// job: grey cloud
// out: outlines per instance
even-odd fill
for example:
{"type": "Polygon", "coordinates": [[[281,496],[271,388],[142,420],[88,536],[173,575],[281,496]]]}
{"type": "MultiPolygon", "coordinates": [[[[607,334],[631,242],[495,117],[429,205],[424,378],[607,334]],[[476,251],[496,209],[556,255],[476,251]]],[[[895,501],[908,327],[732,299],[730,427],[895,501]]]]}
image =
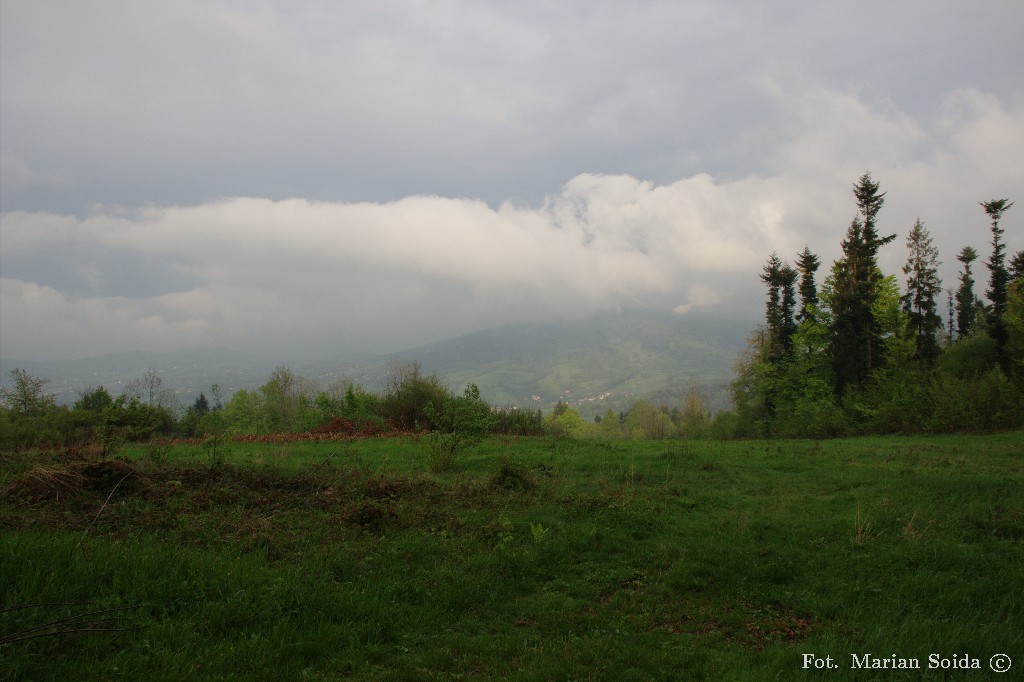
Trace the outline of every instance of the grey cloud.
{"type": "MultiPolygon", "coordinates": [[[[625,2],[221,2],[166,0],[144,3],[5,0],[0,6],[0,84],[3,353],[213,343],[249,348],[400,347],[422,340],[526,317],[567,315],[608,306],[657,305],[689,314],[701,306],[757,314],[762,294],[755,274],[770,250],[790,258],[807,243],[829,263],[853,211],[850,184],[869,168],[889,193],[882,228],[903,235],[920,214],[944,255],[989,238],[977,201],[1018,194],[1024,183],[1024,94],[1019,37],[1024,5],[1012,2],[803,3],[625,2]]],[[[888,271],[897,273],[904,255],[894,245],[883,256],[888,271]]],[[[1010,248],[1022,247],[1007,214],[1010,248]]],[[[946,255],[943,276],[951,279],[956,264],[946,255]]]]}

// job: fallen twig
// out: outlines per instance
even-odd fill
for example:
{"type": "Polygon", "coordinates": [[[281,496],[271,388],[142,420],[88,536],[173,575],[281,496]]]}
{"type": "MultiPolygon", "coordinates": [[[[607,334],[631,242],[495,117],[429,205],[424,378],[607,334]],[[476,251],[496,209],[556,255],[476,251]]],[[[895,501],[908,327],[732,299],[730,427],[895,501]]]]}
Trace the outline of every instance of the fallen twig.
{"type": "Polygon", "coordinates": [[[75,548],[76,550],[80,547],[86,536],[109,502],[114,493],[124,480],[125,480],[134,473],[136,473],[133,468],[128,474],[121,478],[111,491],[95,516],[83,533],[75,548]]]}
{"type": "MultiPolygon", "coordinates": [[[[0,645],[8,644],[31,639],[89,632],[117,632],[141,629],[141,626],[129,627],[111,627],[118,624],[112,614],[139,608],[138,606],[130,606],[105,609],[73,615],[37,625],[6,635],[0,635],[0,645]],[[105,616],[101,618],[86,619],[96,616],[105,616]]],[[[26,604],[4,609],[0,612],[7,612],[31,608],[85,605],[89,603],[47,603],[43,604],[26,604]]]]}

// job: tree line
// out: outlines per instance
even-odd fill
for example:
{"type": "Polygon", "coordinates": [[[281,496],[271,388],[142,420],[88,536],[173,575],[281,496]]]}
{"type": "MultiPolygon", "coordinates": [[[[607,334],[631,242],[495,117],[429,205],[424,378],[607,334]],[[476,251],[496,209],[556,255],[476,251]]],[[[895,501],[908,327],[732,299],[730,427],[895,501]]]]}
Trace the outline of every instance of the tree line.
{"type": "Polygon", "coordinates": [[[717,417],[717,430],[740,436],[773,437],[827,437],[858,433],[978,431],[1021,427],[1024,417],[1024,250],[1008,260],[1000,221],[1013,204],[1008,198],[980,202],[991,233],[991,255],[985,263],[989,280],[984,300],[976,294],[973,266],[979,255],[974,247],[965,245],[956,257],[961,266],[957,287],[945,290],[938,274],[939,254],[924,223],[919,218],[907,232],[903,288],[895,275],[883,273],[878,264],[879,251],[897,238],[879,233],[878,218],[887,196],[867,172],[852,186],[857,212],[840,244],[842,253],[820,284],[816,280],[821,261],[806,246],[790,265],[773,252],[759,274],[767,289],[764,323],[753,332],[736,366],[736,378],[731,388],[735,410],[717,417]],[[939,313],[943,297],[948,308],[945,321],[939,313]]]}
{"type": "Polygon", "coordinates": [[[85,388],[71,406],[56,405],[54,396],[44,390],[48,381],[17,368],[10,373],[10,387],[0,388],[0,441],[5,449],[40,447],[100,447],[105,453],[124,443],[176,438],[203,438],[209,436],[255,436],[269,434],[340,430],[345,432],[436,431],[457,430],[521,435],[544,432],[541,411],[489,406],[472,383],[462,394],[455,393],[434,374],[425,374],[418,363],[397,361],[389,369],[384,390],[375,393],[354,382],[339,382],[326,389],[280,365],[259,389],[240,389],[224,402],[219,385],[211,386],[209,398],[203,391],[190,406],[182,407],[153,368],[141,379],[130,382],[116,398],[103,386],[85,388]],[[462,419],[469,413],[487,417],[470,424],[462,419]]]}
{"type": "Polygon", "coordinates": [[[438,447],[459,449],[482,435],[548,435],[556,438],[649,439],[705,436],[712,420],[700,391],[692,386],[681,407],[657,406],[646,400],[636,400],[628,411],[606,413],[587,423],[571,405],[560,401],[545,415],[541,410],[494,406],[482,398],[476,385],[470,383],[461,394],[452,390],[435,373],[425,374],[416,361],[394,361],[388,368],[384,388],[375,392],[351,381],[340,380],[325,389],[285,366],[278,366],[258,389],[239,389],[226,401],[216,383],[198,396],[191,405],[182,406],[155,369],[149,369],[141,379],[130,381],[116,398],[103,386],[85,388],[71,406],[57,405],[54,396],[44,390],[48,381],[17,368],[10,373],[10,387],[0,389],[0,444],[5,450],[39,447],[76,449],[93,448],[109,455],[125,443],[175,439],[203,439],[213,436],[259,436],[268,434],[416,432],[438,434],[438,447]]]}

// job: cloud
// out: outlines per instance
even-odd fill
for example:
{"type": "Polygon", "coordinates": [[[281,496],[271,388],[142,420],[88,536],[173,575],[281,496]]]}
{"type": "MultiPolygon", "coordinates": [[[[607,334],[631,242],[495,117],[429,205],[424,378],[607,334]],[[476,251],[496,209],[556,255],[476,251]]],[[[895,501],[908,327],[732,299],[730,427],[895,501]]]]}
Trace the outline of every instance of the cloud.
{"type": "MultiPolygon", "coordinates": [[[[953,256],[965,242],[983,248],[989,235],[977,201],[1013,194],[1023,183],[1016,160],[1024,153],[1024,102],[972,90],[954,90],[930,116],[913,117],[887,102],[869,102],[855,93],[815,87],[778,96],[794,105],[802,117],[779,143],[776,173],[718,180],[705,172],[662,184],[625,174],[580,173],[534,208],[508,201],[494,207],[475,199],[415,195],[381,203],[235,197],[185,206],[95,207],[86,217],[22,211],[3,213],[2,339],[5,355],[33,355],[62,348],[64,355],[124,348],[217,344],[272,354],[361,350],[397,350],[437,338],[504,323],[635,306],[658,306],[684,314],[703,307],[756,319],[763,293],[756,274],[771,251],[789,261],[808,243],[826,265],[839,255],[837,246],[856,209],[849,188],[869,168],[888,194],[880,229],[902,235],[921,216],[944,257],[943,278],[953,281],[956,265],[953,256]]],[[[905,258],[899,240],[881,255],[884,270],[897,273],[905,258]]],[[[1005,224],[1011,253],[1024,245],[1010,213],[1005,224]]]]}
{"type": "Polygon", "coordinates": [[[346,333],[364,344],[407,345],[431,336],[536,316],[579,314],[673,296],[689,288],[695,306],[720,300],[700,281],[738,275],[758,264],[760,254],[783,228],[777,202],[744,184],[720,185],[704,174],[662,187],[627,176],[580,175],[536,209],[506,203],[495,210],[479,201],[417,195],[381,205],[237,198],[193,206],[99,211],[85,218],[18,212],[4,215],[4,271],[20,277],[4,281],[4,352],[29,352],[40,329],[27,318],[84,327],[70,346],[127,342],[160,347],[179,344],[267,341],[274,349],[317,342],[323,347],[346,333]],[[103,283],[134,262],[135,292],[104,295],[103,283]],[[40,253],[63,253],[58,261],[40,259],[40,253]]]}
{"type": "MultiPolygon", "coordinates": [[[[62,354],[212,342],[286,357],[302,350],[394,349],[494,324],[638,305],[758,317],[763,293],[756,274],[771,251],[790,261],[806,243],[828,265],[854,212],[850,186],[868,169],[888,193],[879,228],[903,236],[919,216],[931,231],[951,282],[961,246],[988,244],[987,224],[977,202],[1017,194],[1024,185],[1024,89],[1018,68],[1022,3],[988,3],[939,8],[917,1],[886,9],[885,17],[840,3],[582,2],[479,3],[448,0],[407,3],[213,3],[197,0],[155,0],[143,6],[102,0],[65,6],[42,0],[0,2],[0,142],[2,223],[0,339],[5,355],[62,354]]],[[[881,254],[886,271],[898,273],[904,257],[899,239],[881,254]]],[[[1012,210],[1005,220],[1010,252],[1022,246],[1012,210]]]]}

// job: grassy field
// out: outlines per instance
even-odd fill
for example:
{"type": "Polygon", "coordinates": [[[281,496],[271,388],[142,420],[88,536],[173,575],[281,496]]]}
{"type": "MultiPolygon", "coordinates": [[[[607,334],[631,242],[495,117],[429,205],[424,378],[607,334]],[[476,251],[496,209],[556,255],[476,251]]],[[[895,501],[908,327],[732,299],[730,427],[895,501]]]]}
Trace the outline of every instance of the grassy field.
{"type": "Polygon", "coordinates": [[[34,680],[308,680],[352,678],[392,680],[513,679],[517,680],[1020,679],[1024,666],[1024,433],[973,437],[870,438],[819,442],[558,442],[545,439],[489,440],[465,456],[450,474],[430,475],[422,445],[412,437],[343,443],[235,444],[214,454],[198,446],[132,450],[125,459],[98,461],[51,455],[0,455],[0,678],[34,680]],[[851,654],[919,661],[923,671],[895,672],[851,668],[851,654]],[[927,669],[932,653],[952,664],[977,661],[982,670],[927,669]],[[993,655],[1010,655],[1014,667],[1001,677],[988,669],[993,655]],[[805,653],[837,669],[805,668],[805,653]]]}

